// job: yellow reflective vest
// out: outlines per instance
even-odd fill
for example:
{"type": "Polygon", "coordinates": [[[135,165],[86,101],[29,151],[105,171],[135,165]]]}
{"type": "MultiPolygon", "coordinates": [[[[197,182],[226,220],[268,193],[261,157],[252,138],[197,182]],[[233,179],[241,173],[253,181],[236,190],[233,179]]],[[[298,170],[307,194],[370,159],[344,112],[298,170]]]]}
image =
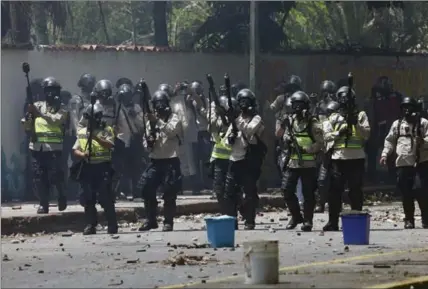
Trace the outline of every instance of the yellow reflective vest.
{"type": "Polygon", "coordinates": [[[63,136],[64,136],[62,128],[62,124],[57,125],[48,123],[45,119],[41,117],[37,117],[35,120],[34,124],[35,128],[35,133],[37,137],[37,142],[44,143],[52,143],[59,144],[63,143],[63,136]]]}
{"type": "MultiPolygon", "coordinates": [[[[347,146],[345,146],[346,135],[335,141],[334,148],[339,149],[347,148],[354,149],[360,149],[364,147],[364,139],[360,136],[358,134],[355,125],[353,125],[352,128],[352,134],[348,138],[347,146]]],[[[343,123],[337,123],[334,127],[334,131],[339,131],[342,126],[347,124],[343,123]]]]}
{"type": "Polygon", "coordinates": [[[211,156],[212,158],[219,159],[226,159],[228,160],[231,154],[232,150],[232,148],[228,146],[223,143],[223,139],[217,134],[213,134],[213,138],[215,142],[211,156]]]}
{"type": "MultiPolygon", "coordinates": [[[[298,145],[304,149],[307,149],[314,143],[312,139],[308,133],[309,125],[303,132],[297,133],[294,134],[298,145]]],[[[305,161],[313,161],[315,160],[315,156],[314,154],[306,153],[302,153],[302,160],[305,161]]],[[[292,153],[290,158],[296,160],[298,160],[298,156],[295,152],[293,153],[292,153]]]]}
{"type": "MultiPolygon", "coordinates": [[[[91,150],[92,150],[90,158],[94,161],[100,162],[104,162],[111,161],[111,150],[103,147],[97,141],[93,139],[92,141],[92,145],[91,150]]],[[[88,129],[84,128],[78,131],[78,135],[77,135],[80,146],[82,150],[86,151],[88,147],[88,139],[87,130],[88,129]]],[[[108,126],[106,129],[113,133],[113,129],[112,128],[108,126]]]]}

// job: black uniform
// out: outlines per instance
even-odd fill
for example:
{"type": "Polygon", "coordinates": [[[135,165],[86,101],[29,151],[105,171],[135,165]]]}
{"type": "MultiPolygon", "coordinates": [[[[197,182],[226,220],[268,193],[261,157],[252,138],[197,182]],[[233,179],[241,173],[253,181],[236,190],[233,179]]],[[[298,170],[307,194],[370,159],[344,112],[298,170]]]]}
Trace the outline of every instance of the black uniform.
{"type": "Polygon", "coordinates": [[[41,215],[49,212],[49,200],[53,186],[57,189],[58,195],[58,208],[61,212],[66,209],[67,205],[66,197],[64,193],[64,183],[63,160],[62,155],[64,136],[64,126],[67,117],[67,113],[61,106],[60,96],[61,86],[57,80],[52,77],[48,77],[42,82],[46,101],[38,101],[33,104],[28,106],[26,117],[22,120],[27,131],[30,132],[30,139],[29,148],[31,152],[32,174],[33,188],[35,193],[39,198],[40,205],[37,211],[41,215]]]}
{"type": "Polygon", "coordinates": [[[156,113],[156,117],[152,114],[147,116],[149,120],[146,125],[147,130],[145,134],[145,139],[144,144],[150,152],[149,156],[150,162],[141,177],[139,184],[141,188],[145,206],[146,220],[139,230],[144,231],[158,228],[157,219],[157,202],[156,193],[160,185],[163,185],[164,213],[164,222],[163,231],[173,231],[173,221],[176,211],[176,202],[177,194],[182,188],[182,178],[178,153],[180,143],[181,123],[177,115],[171,112],[168,95],[162,91],[156,91],[152,97],[152,105],[156,113]]]}
{"type": "Polygon", "coordinates": [[[298,90],[291,97],[292,108],[295,114],[284,120],[281,129],[284,133],[284,142],[287,148],[287,160],[284,161],[284,165],[282,177],[282,188],[285,201],[291,213],[292,217],[286,229],[293,229],[300,223],[304,223],[302,227],[302,231],[311,231],[313,224],[313,216],[315,204],[315,192],[317,183],[316,154],[322,149],[322,129],[317,119],[311,116],[309,110],[310,100],[306,93],[298,90]],[[295,193],[299,177],[302,181],[302,193],[304,198],[303,209],[303,218],[301,215],[298,199],[295,193]]]}
{"type": "Polygon", "coordinates": [[[102,121],[103,108],[101,104],[95,103],[92,110],[92,105],[87,106],[84,116],[88,122],[88,127],[79,129],[76,142],[73,147],[74,154],[80,161],[73,166],[74,176],[80,183],[81,189],[79,197],[80,203],[84,208],[86,226],[83,232],[84,235],[95,234],[98,222],[96,204],[99,203],[104,209],[108,225],[108,233],[113,234],[117,233],[118,227],[115,209],[115,199],[112,190],[112,177],[111,150],[114,144],[114,135],[113,130],[110,126],[106,126],[102,121]],[[91,133],[92,129],[92,139],[90,147],[88,140],[91,133]],[[81,155],[87,152],[87,156],[81,155]]]}
{"type": "Polygon", "coordinates": [[[144,169],[143,156],[143,150],[141,140],[144,120],[143,117],[141,107],[133,102],[133,89],[129,84],[125,83],[119,87],[118,96],[119,108],[117,112],[118,123],[122,124],[118,126],[116,133],[122,139],[121,141],[122,145],[116,153],[118,156],[115,163],[117,172],[120,177],[120,181],[116,190],[124,193],[131,201],[137,193],[137,185],[143,169],[144,169]]]}
{"type": "Polygon", "coordinates": [[[349,87],[345,86],[338,90],[336,96],[340,105],[339,113],[332,115],[329,121],[324,124],[324,140],[327,144],[326,151],[331,150],[331,184],[330,193],[328,197],[329,211],[329,221],[323,229],[326,231],[335,231],[339,229],[339,217],[342,205],[342,195],[344,191],[346,182],[348,184],[350,201],[352,210],[362,210],[363,204],[363,191],[362,191],[364,175],[365,155],[364,145],[370,134],[370,128],[367,115],[364,111],[358,111],[355,106],[355,94],[352,90],[349,94],[349,87]]]}
{"type": "MultiPolygon", "coordinates": [[[[330,188],[330,180],[331,170],[330,166],[331,160],[331,151],[326,151],[325,145],[322,152],[320,152],[319,157],[318,179],[317,198],[317,202],[318,204],[313,212],[318,213],[323,213],[325,210],[325,205],[327,201],[328,197],[328,193],[330,188]]],[[[326,119],[323,121],[330,121],[330,116],[338,111],[339,107],[339,103],[335,101],[331,101],[327,104],[326,111],[326,119]]]]}
{"type": "MultiPolygon", "coordinates": [[[[255,228],[256,209],[258,204],[257,182],[261,173],[261,168],[266,152],[266,147],[260,137],[264,130],[264,126],[261,118],[256,112],[256,100],[254,94],[248,89],[243,89],[238,93],[237,98],[241,113],[236,120],[236,131],[233,125],[230,126],[226,134],[227,142],[232,148],[230,159],[229,168],[226,181],[224,207],[223,210],[224,214],[236,217],[238,206],[240,201],[239,190],[235,187],[238,185],[242,190],[244,194],[244,198],[242,204],[242,212],[244,213],[245,225],[245,229],[251,230],[255,228]]],[[[232,115],[229,119],[236,119],[232,115]]]]}
{"type": "Polygon", "coordinates": [[[397,169],[397,188],[400,192],[402,196],[402,200],[405,217],[405,223],[404,227],[407,229],[413,229],[415,225],[414,213],[415,209],[414,201],[417,200],[421,209],[422,223],[423,228],[428,228],[428,155],[425,149],[428,137],[428,120],[422,117],[418,108],[416,100],[409,97],[405,97],[402,102],[401,107],[403,118],[397,120],[393,123],[389,132],[385,139],[384,147],[381,158],[381,164],[385,165],[387,162],[387,157],[395,152],[397,155],[396,163],[397,169]],[[415,189],[413,187],[416,174],[418,174],[421,182],[421,189],[415,189]]]}

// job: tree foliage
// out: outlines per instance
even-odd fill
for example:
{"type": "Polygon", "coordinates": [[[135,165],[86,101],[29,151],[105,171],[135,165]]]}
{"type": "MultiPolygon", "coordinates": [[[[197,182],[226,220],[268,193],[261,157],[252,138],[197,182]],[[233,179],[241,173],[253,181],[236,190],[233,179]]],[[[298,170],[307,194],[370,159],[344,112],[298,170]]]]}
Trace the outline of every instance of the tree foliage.
{"type": "MultiPolygon", "coordinates": [[[[126,44],[169,46],[188,49],[206,49],[214,51],[249,52],[249,37],[250,1],[128,1],[119,2],[101,1],[2,1],[2,41],[17,43],[52,44],[109,44],[113,45],[126,44]]],[[[370,50],[393,51],[411,51],[419,49],[428,49],[428,2],[367,1],[260,1],[258,13],[259,47],[262,52],[277,52],[291,49],[359,51],[370,50]]]]}

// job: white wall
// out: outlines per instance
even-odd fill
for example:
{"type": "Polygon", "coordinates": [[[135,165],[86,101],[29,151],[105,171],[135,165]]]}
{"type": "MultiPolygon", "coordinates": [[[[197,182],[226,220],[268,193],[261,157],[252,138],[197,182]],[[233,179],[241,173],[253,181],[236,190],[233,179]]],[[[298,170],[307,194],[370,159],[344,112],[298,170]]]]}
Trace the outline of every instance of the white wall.
{"type": "MultiPolygon", "coordinates": [[[[159,84],[165,82],[171,84],[185,80],[201,80],[207,85],[205,78],[206,73],[212,74],[217,85],[223,84],[223,76],[226,72],[230,75],[232,82],[241,81],[248,83],[249,73],[248,57],[243,55],[195,53],[143,52],[45,51],[1,50],[1,126],[2,146],[7,162],[2,159],[2,169],[6,167],[6,172],[2,171],[2,178],[7,177],[13,180],[9,186],[15,196],[22,195],[23,182],[22,177],[25,153],[19,148],[25,137],[19,123],[23,110],[26,83],[21,66],[25,60],[32,66],[30,74],[33,78],[52,76],[58,79],[64,88],[72,93],[78,92],[77,83],[79,76],[83,73],[93,73],[98,79],[107,78],[114,84],[119,77],[127,77],[135,82],[141,77],[145,78],[151,91],[155,90],[159,84]]],[[[346,76],[349,71],[354,72],[356,92],[363,98],[369,95],[371,86],[379,75],[387,75],[392,79],[396,88],[408,95],[418,95],[428,92],[428,59],[424,57],[402,57],[397,64],[397,58],[392,56],[360,57],[337,55],[263,55],[258,69],[258,84],[264,98],[271,100],[275,97],[273,89],[281,79],[292,74],[301,75],[306,91],[317,91],[321,81],[327,79],[337,80],[346,76]]]]}

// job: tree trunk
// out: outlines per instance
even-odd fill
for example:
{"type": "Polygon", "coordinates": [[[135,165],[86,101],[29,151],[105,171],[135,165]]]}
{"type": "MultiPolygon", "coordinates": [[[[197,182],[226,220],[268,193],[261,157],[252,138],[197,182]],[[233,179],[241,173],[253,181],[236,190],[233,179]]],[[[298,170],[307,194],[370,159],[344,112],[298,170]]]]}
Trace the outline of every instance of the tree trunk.
{"type": "Polygon", "coordinates": [[[47,21],[46,8],[45,1],[42,1],[38,2],[33,2],[34,8],[34,16],[35,30],[38,44],[42,44],[47,45],[49,44],[49,37],[48,32],[47,21]]]}
{"type": "Polygon", "coordinates": [[[26,44],[31,42],[30,34],[31,22],[31,2],[23,1],[19,1],[15,2],[10,2],[11,14],[11,19],[14,38],[14,44],[26,44]]]}
{"type": "Polygon", "coordinates": [[[153,1],[153,12],[154,30],[155,46],[168,46],[167,22],[166,11],[167,1],[153,1]]]}
{"type": "Polygon", "coordinates": [[[2,1],[1,4],[1,38],[3,39],[6,35],[8,31],[9,31],[11,27],[10,8],[10,2],[8,1],[2,1]]]}
{"type": "Polygon", "coordinates": [[[102,3],[101,1],[98,1],[99,12],[100,14],[100,19],[102,23],[102,25],[106,40],[107,44],[107,45],[111,45],[110,39],[109,36],[107,29],[107,27],[104,14],[103,12],[102,3]]]}

